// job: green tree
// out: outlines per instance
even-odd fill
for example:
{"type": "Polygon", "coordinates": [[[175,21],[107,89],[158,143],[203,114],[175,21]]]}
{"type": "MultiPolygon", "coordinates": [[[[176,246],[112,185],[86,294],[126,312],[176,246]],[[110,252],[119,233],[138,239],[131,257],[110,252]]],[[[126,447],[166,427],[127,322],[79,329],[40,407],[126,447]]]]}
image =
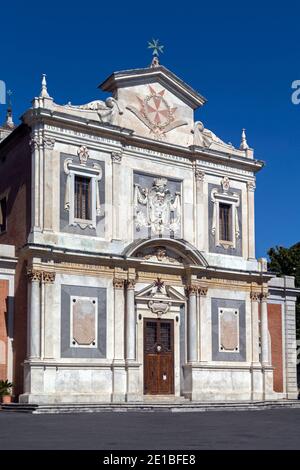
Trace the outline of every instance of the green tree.
{"type": "MultiPolygon", "coordinates": [[[[278,246],[269,249],[268,254],[270,260],[269,265],[269,270],[277,274],[282,275],[290,275],[295,276],[295,283],[296,287],[300,287],[300,242],[288,248],[278,246]]],[[[300,299],[298,296],[296,307],[296,317],[297,339],[300,339],[300,299]]]]}

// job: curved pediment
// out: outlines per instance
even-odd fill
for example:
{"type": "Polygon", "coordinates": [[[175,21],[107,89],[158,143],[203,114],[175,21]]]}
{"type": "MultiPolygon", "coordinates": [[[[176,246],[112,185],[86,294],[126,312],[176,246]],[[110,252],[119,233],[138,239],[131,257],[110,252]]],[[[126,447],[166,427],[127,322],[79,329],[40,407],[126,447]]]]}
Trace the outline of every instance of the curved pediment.
{"type": "Polygon", "coordinates": [[[123,254],[127,257],[132,257],[151,262],[163,264],[178,265],[194,265],[206,267],[209,265],[203,255],[192,245],[184,240],[161,238],[154,238],[156,239],[137,240],[127,247],[123,254]]]}

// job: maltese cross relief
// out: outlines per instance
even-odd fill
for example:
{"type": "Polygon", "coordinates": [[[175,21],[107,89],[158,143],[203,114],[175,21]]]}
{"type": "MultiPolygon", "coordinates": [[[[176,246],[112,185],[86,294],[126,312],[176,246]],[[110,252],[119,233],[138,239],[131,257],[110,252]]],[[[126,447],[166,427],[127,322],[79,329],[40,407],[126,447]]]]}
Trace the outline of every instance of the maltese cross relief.
{"type": "Polygon", "coordinates": [[[176,119],[176,107],[171,107],[164,96],[166,91],[165,88],[157,92],[152,86],[148,85],[149,93],[145,98],[136,97],[139,104],[138,108],[131,105],[127,107],[133,114],[149,128],[150,134],[157,140],[161,140],[165,138],[166,133],[180,126],[187,124],[185,121],[176,119]]]}

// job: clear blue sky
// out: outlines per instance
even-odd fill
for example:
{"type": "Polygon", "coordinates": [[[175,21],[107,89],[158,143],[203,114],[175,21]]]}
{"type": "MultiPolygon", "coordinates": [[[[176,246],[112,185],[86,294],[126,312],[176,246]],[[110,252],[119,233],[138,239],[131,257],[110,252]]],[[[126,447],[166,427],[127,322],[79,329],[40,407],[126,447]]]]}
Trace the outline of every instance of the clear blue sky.
{"type": "MultiPolygon", "coordinates": [[[[13,101],[15,121],[30,104],[31,99],[39,93],[41,72],[47,74],[49,92],[58,103],[82,103],[102,97],[96,86],[113,71],[148,66],[152,57],[147,48],[147,40],[159,38],[166,47],[161,62],[207,98],[208,102],[197,114],[197,118],[226,141],[239,145],[242,126],[247,129],[248,143],[254,147],[256,158],[266,160],[266,167],[258,174],[256,196],[256,235],[258,256],[265,256],[268,248],[275,245],[289,246],[300,240],[300,219],[299,202],[300,180],[300,107],[291,103],[291,82],[300,78],[300,4],[292,1],[279,2],[264,1],[238,2],[223,1],[207,2],[198,1],[188,2],[162,1],[158,2],[122,1],[107,2],[87,0],[80,2],[55,1],[49,2],[1,2],[0,17],[0,76],[14,92],[13,101]]],[[[4,106],[0,105],[0,121],[4,119],[4,106]]]]}

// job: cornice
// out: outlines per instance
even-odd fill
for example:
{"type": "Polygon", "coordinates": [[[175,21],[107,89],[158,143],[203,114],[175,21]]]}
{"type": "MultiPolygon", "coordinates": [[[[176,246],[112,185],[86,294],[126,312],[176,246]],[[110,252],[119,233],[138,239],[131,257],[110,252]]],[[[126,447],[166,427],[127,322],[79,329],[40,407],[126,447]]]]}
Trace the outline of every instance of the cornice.
{"type": "Polygon", "coordinates": [[[134,134],[133,130],[113,125],[105,124],[82,117],[68,114],[57,110],[53,110],[41,108],[29,109],[22,117],[23,121],[32,126],[37,122],[59,127],[59,126],[66,127],[72,130],[92,135],[96,135],[113,139],[121,144],[124,148],[132,146],[143,149],[175,156],[184,157],[191,162],[199,159],[210,164],[224,164],[229,167],[246,170],[255,173],[261,169],[264,165],[264,161],[239,156],[218,151],[193,146],[185,147],[166,142],[155,140],[134,134]]]}
{"type": "MultiPolygon", "coordinates": [[[[110,253],[89,252],[78,250],[74,250],[56,246],[28,244],[22,248],[22,257],[28,259],[41,257],[45,261],[49,260],[54,261],[54,264],[60,264],[65,269],[75,263],[77,269],[79,264],[88,265],[94,265],[96,270],[102,270],[104,265],[110,268],[117,267],[123,269],[135,268],[137,271],[171,273],[178,276],[183,276],[186,269],[183,265],[174,265],[150,262],[141,258],[131,257],[110,253]],[[65,263],[64,267],[61,263],[65,263]]],[[[199,279],[204,278],[218,282],[225,278],[232,281],[233,285],[238,278],[243,283],[250,283],[255,282],[261,285],[269,281],[273,276],[272,274],[238,269],[231,269],[218,266],[202,266],[190,264],[188,268],[191,272],[198,276],[199,279]]]]}

